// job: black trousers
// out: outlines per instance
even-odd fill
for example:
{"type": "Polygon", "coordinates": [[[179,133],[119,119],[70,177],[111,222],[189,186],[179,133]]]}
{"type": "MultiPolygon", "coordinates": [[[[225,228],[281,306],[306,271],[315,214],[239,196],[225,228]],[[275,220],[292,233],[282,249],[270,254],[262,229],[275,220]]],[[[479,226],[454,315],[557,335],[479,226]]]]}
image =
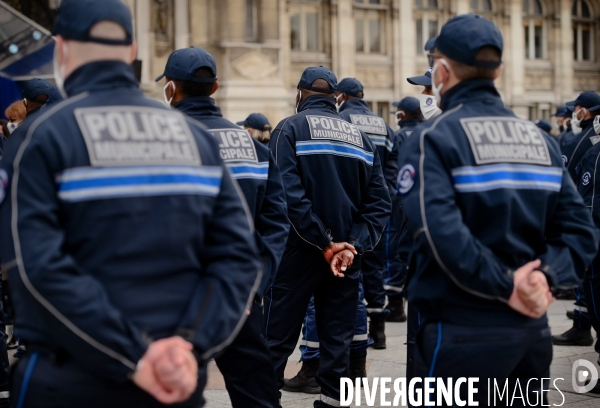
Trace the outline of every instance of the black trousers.
{"type": "MultiPolygon", "coordinates": [[[[417,341],[415,376],[443,378],[479,377],[478,392],[474,399],[479,402],[479,406],[509,406],[518,381],[526,400],[514,399],[512,406],[541,406],[540,395],[547,406],[547,393],[540,390],[548,390],[549,384],[547,380],[541,385],[541,379],[550,377],[550,366],[552,359],[552,346],[550,329],[546,326],[527,328],[515,328],[465,327],[439,322],[424,324],[419,331],[417,341]],[[508,393],[502,401],[498,395],[493,403],[494,378],[500,390],[508,380],[508,393]],[[489,378],[492,391],[487,388],[489,378]]],[[[462,399],[466,401],[468,388],[464,385],[461,389],[462,399]]]]}
{"type": "MultiPolygon", "coordinates": [[[[75,365],[71,359],[57,364],[53,358],[45,354],[36,353],[33,349],[13,367],[12,375],[11,406],[18,407],[21,400],[22,407],[39,408],[151,408],[168,407],[157,401],[130,381],[120,384],[101,379],[75,365]],[[26,377],[27,372],[28,386],[21,392],[22,386],[26,377]]],[[[206,370],[202,369],[199,375],[199,383],[196,391],[189,400],[183,403],[167,406],[174,408],[196,408],[203,407],[205,402],[201,394],[206,384],[206,370]]]]}
{"type": "MultiPolygon", "coordinates": [[[[593,271],[592,276],[585,279],[583,283],[583,287],[585,292],[585,296],[588,301],[588,315],[592,326],[598,334],[600,331],[600,271],[595,271],[596,267],[593,271]]],[[[600,354],[600,340],[597,338],[595,345],[595,351],[600,354]]],[[[595,267],[596,265],[591,266],[595,267]]]]}
{"type": "Polygon", "coordinates": [[[259,303],[255,302],[252,306],[251,313],[235,340],[226,349],[223,353],[214,359],[224,377],[227,390],[234,408],[279,408],[279,397],[275,372],[272,359],[266,341],[264,333],[264,322],[262,309],[259,303]]]}
{"type": "Polygon", "coordinates": [[[360,271],[360,259],[356,259],[344,278],[338,278],[333,276],[326,261],[318,249],[308,249],[293,247],[287,247],[284,253],[283,258],[272,288],[265,297],[266,332],[268,345],[273,359],[279,390],[283,387],[285,366],[298,341],[303,320],[311,297],[314,292],[316,324],[320,342],[320,366],[316,379],[322,390],[322,399],[340,401],[340,378],[348,375],[350,344],[354,336],[360,271]]]}
{"type": "Polygon", "coordinates": [[[583,281],[575,290],[576,299],[574,304],[575,308],[574,310],[575,314],[573,321],[573,327],[580,329],[588,330],[592,327],[590,319],[586,292],[588,292],[583,281]]]}

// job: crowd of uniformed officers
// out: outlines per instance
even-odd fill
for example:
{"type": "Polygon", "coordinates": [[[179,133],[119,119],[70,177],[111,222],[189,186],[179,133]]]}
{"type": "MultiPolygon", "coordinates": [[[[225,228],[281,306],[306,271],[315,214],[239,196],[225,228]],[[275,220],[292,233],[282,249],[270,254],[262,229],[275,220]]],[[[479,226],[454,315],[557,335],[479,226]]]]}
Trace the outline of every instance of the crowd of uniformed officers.
{"type": "MultiPolygon", "coordinates": [[[[478,377],[485,388],[486,379],[534,382],[529,394],[547,390],[553,344],[592,345],[590,326],[599,331],[600,274],[596,274],[600,219],[600,199],[595,192],[600,146],[600,94],[586,91],[556,111],[561,136],[552,138],[548,122],[522,120],[505,107],[493,82],[501,73],[503,40],[495,24],[474,14],[452,17],[426,46],[431,68],[423,75],[406,79],[423,90],[419,98],[406,97],[395,104],[398,132],[369,109],[361,82],[353,77],[338,81],[334,73],[322,66],[306,68],[297,84],[296,113],[272,128],[265,116],[256,113],[236,124],[225,119],[212,96],[219,88],[215,59],[206,51],[193,47],[174,51],[157,81],[164,83],[165,106],[142,95],[130,64],[136,54],[130,11],[120,0],[64,0],[54,28],[56,88],[41,79],[28,82],[23,92],[27,118],[11,127],[9,140],[2,139],[0,230],[4,305],[20,347],[10,375],[6,349],[0,350],[0,398],[14,407],[202,407],[207,363],[212,358],[223,375],[233,407],[280,407],[282,390],[319,394],[314,407],[340,407],[340,378],[366,378],[366,348],[386,348],[385,321],[408,322],[407,377],[478,377]],[[577,294],[573,330],[551,338],[546,313],[556,294],[574,289],[577,294]],[[294,378],[284,379],[284,370],[301,334],[302,369],[294,378]]],[[[485,406],[486,391],[478,394],[485,406]]]]}

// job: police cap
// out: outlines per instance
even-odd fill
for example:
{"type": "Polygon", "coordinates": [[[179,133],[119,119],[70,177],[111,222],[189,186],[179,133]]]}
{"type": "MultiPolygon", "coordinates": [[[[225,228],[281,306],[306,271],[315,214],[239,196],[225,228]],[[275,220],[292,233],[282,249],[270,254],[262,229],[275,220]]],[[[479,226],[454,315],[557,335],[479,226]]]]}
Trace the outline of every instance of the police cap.
{"type": "Polygon", "coordinates": [[[334,93],[337,89],[337,79],[335,75],[332,71],[325,67],[321,66],[313,66],[305,69],[298,84],[297,88],[300,89],[300,88],[322,93],[334,93]],[[318,88],[312,89],[312,83],[319,79],[324,79],[328,84],[331,90],[326,90],[318,88]]]}
{"type": "Polygon", "coordinates": [[[191,47],[174,51],[169,57],[163,74],[156,78],[156,82],[160,81],[165,76],[171,79],[203,83],[215,82],[217,78],[216,62],[210,53],[200,48],[191,47]],[[213,78],[200,78],[194,77],[195,72],[201,68],[208,68],[213,74],[213,78]]]}
{"type": "Polygon", "coordinates": [[[561,117],[567,117],[572,115],[569,112],[569,111],[565,105],[562,106],[558,106],[556,110],[555,114],[554,114],[550,116],[561,117]]]}
{"type": "Polygon", "coordinates": [[[575,101],[567,102],[567,106],[572,105],[573,107],[577,105],[587,109],[590,111],[595,111],[600,110],[600,96],[598,93],[591,91],[585,91],[580,94],[575,101]]]}
{"type": "Polygon", "coordinates": [[[263,130],[266,125],[270,126],[268,119],[263,114],[259,113],[252,113],[243,121],[236,123],[240,126],[245,126],[254,129],[263,130]]]}
{"type": "Polygon", "coordinates": [[[337,90],[346,94],[350,96],[359,97],[359,95],[359,94],[363,94],[360,97],[364,96],[363,85],[355,78],[344,78],[338,83],[337,90]]]}
{"type": "Polygon", "coordinates": [[[129,9],[122,0],[64,0],[61,4],[58,13],[52,32],[53,35],[59,35],[66,39],[84,42],[91,42],[109,45],[131,45],[133,41],[133,31],[131,14],[129,9]],[[126,38],[121,40],[92,37],[90,31],[94,25],[102,21],[111,21],[120,25],[124,30],[126,34],[126,38]]]}
{"type": "Polygon", "coordinates": [[[420,108],[420,103],[418,99],[413,97],[404,97],[401,101],[392,103],[393,106],[397,107],[399,111],[403,111],[407,113],[413,114],[418,112],[420,108]]]}
{"type": "Polygon", "coordinates": [[[552,125],[547,121],[543,119],[539,119],[534,122],[537,127],[549,133],[551,131],[552,127],[552,125]]]}
{"type": "Polygon", "coordinates": [[[407,80],[410,84],[415,85],[430,87],[432,86],[432,81],[431,77],[432,73],[432,68],[429,68],[427,72],[424,74],[420,76],[416,76],[407,78],[407,80]]]}
{"type": "Polygon", "coordinates": [[[435,43],[437,39],[437,37],[432,37],[425,43],[424,48],[425,51],[430,53],[434,51],[435,49],[435,43]]]}
{"type": "Polygon", "coordinates": [[[502,36],[497,26],[490,21],[480,16],[471,14],[463,14],[452,18],[443,26],[440,34],[435,41],[435,46],[439,52],[456,61],[470,66],[474,66],[484,68],[496,68],[501,65],[501,58],[498,61],[480,61],[476,60],[477,52],[484,47],[492,47],[497,49],[501,57],[502,56],[503,44],[502,36]]]}
{"type": "Polygon", "coordinates": [[[35,78],[28,81],[23,88],[22,92],[23,98],[33,101],[40,95],[45,95],[50,96],[51,92],[52,85],[47,81],[43,79],[35,78]]]}

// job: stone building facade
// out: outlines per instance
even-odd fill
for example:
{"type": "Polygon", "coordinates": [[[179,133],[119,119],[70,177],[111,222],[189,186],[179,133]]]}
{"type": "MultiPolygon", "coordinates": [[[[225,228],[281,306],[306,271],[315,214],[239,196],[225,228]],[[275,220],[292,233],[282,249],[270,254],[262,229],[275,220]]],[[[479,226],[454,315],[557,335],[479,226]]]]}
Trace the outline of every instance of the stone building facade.
{"type": "Polygon", "coordinates": [[[474,12],[495,22],[503,33],[505,45],[504,69],[497,85],[506,104],[522,117],[531,119],[548,118],[555,107],[584,90],[600,90],[600,0],[124,0],[132,7],[139,47],[138,56],[143,62],[142,85],[151,94],[162,99],[162,84],[154,84],[153,79],[162,72],[169,53],[175,49],[189,46],[204,47],[214,55],[218,63],[220,88],[215,97],[227,117],[235,121],[243,119],[249,113],[258,111],[267,115],[273,124],[294,111],[295,87],[304,68],[310,65],[329,66],[340,77],[356,77],[365,85],[365,98],[376,112],[391,122],[390,103],[404,96],[418,94],[422,88],[408,84],[406,77],[423,74],[428,67],[422,44],[429,38],[438,33],[443,23],[453,15],[474,12]]]}

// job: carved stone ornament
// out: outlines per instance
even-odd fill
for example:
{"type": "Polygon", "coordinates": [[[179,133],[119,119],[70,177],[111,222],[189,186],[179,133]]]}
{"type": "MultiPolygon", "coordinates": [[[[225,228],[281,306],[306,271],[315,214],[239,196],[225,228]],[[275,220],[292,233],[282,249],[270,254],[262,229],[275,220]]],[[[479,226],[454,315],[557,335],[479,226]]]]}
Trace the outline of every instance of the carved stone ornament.
{"type": "Polygon", "coordinates": [[[252,51],[234,60],[232,63],[233,68],[242,76],[248,79],[255,80],[267,77],[273,74],[278,70],[278,66],[272,63],[271,59],[266,55],[259,51],[252,51]]]}

